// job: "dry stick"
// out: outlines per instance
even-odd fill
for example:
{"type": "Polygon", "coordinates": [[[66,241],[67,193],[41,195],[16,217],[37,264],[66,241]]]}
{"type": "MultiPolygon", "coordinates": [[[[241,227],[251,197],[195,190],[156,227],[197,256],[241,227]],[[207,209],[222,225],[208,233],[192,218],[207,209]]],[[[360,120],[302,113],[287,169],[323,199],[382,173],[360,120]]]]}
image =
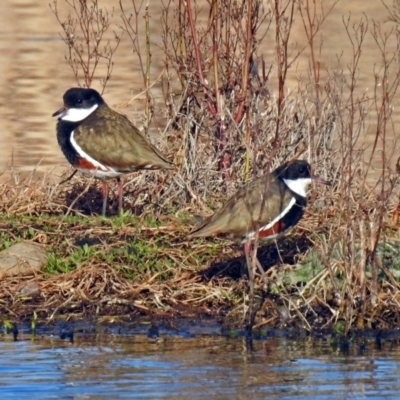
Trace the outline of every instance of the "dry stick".
{"type": "MultiPolygon", "coordinates": [[[[217,104],[217,110],[215,107],[210,98],[208,91],[208,87],[205,83],[202,67],[202,59],[198,42],[194,22],[190,0],[185,1],[186,8],[194,46],[196,63],[200,81],[206,101],[207,106],[212,116],[220,123],[219,119],[220,115],[220,100],[218,87],[216,88],[217,104]]],[[[213,47],[214,69],[214,73],[217,79],[215,83],[217,86],[218,78],[218,63],[218,53],[217,55],[218,46],[217,42],[213,36],[213,47]]],[[[224,133],[224,129],[220,125],[219,131],[217,136],[219,140],[219,148],[225,148],[226,141],[224,133]]],[[[213,19],[214,35],[216,35],[216,13],[217,1],[213,0],[213,19]]],[[[229,166],[225,169],[224,160],[224,156],[222,152],[222,166],[223,174],[225,175],[225,171],[228,171],[229,166]]],[[[226,176],[224,177],[224,184],[226,181],[226,176]]]]}
{"type": "MultiPolygon", "coordinates": [[[[281,105],[283,104],[284,98],[284,82],[285,84],[282,66],[283,59],[281,43],[280,24],[279,0],[275,0],[275,27],[276,25],[275,34],[276,48],[276,52],[278,59],[277,65],[278,67],[278,92],[279,90],[278,99],[278,114],[277,118],[281,117],[280,116],[281,105]]],[[[278,133],[278,127],[277,125],[275,137],[277,137],[278,133]]]]}
{"type": "MultiPolygon", "coordinates": [[[[384,199],[381,199],[379,205],[377,209],[378,215],[377,221],[372,226],[376,229],[371,229],[371,242],[370,253],[372,285],[371,286],[371,302],[374,307],[376,305],[376,301],[378,294],[378,262],[379,258],[377,255],[377,249],[382,231],[383,223],[383,217],[384,211],[382,207],[385,201],[384,199]]],[[[381,178],[381,198],[384,194],[385,176],[385,168],[383,168],[381,178]]],[[[386,128],[384,128],[383,137],[382,153],[385,154],[385,134],[386,128]]],[[[383,166],[387,163],[383,162],[383,166]]]]}
{"type": "Polygon", "coordinates": [[[305,8],[306,12],[304,16],[302,9],[302,3],[299,4],[299,8],[301,19],[303,23],[304,31],[307,37],[307,43],[310,49],[311,55],[311,63],[312,75],[315,83],[316,103],[317,117],[320,118],[321,114],[320,107],[321,109],[320,100],[320,63],[316,60],[315,51],[315,44],[314,39],[316,35],[320,30],[322,25],[325,21],[328,16],[336,5],[338,1],[336,0],[332,3],[327,11],[324,10],[321,2],[322,12],[322,16],[317,18],[316,17],[316,6],[314,1],[313,15],[311,17],[310,8],[310,0],[306,0],[306,4],[305,8]]]}
{"type": "Polygon", "coordinates": [[[69,177],[65,179],[58,183],[58,185],[61,185],[71,180],[75,175],[78,171],[79,170],[75,169],[74,170],[71,175],[67,176],[69,177]]]}
{"type": "Polygon", "coordinates": [[[212,24],[213,46],[213,63],[214,79],[216,103],[216,109],[218,121],[218,127],[217,127],[219,142],[219,151],[221,155],[220,164],[220,168],[222,171],[225,189],[228,189],[228,185],[230,180],[230,164],[231,156],[225,149],[227,144],[227,140],[225,120],[221,103],[221,99],[219,87],[218,60],[218,26],[217,22],[218,16],[218,0],[213,0],[212,11],[212,24]]]}
{"type": "Polygon", "coordinates": [[[191,6],[191,0],[186,0],[185,3],[186,8],[189,21],[190,28],[193,41],[196,61],[199,77],[200,82],[207,102],[207,106],[209,110],[214,118],[217,116],[217,111],[212,103],[208,93],[208,87],[205,83],[202,67],[202,63],[201,62],[202,58],[200,52],[199,46],[196,33],[191,6]]]}
{"type": "Polygon", "coordinates": [[[249,109],[246,110],[245,127],[246,131],[245,132],[245,145],[246,149],[245,162],[244,177],[247,181],[250,177],[251,156],[250,147],[251,138],[250,127],[250,113],[249,109]]]}
{"type": "Polygon", "coordinates": [[[247,96],[249,77],[249,71],[251,52],[251,48],[253,44],[252,19],[252,0],[248,0],[247,6],[248,8],[248,14],[246,34],[246,43],[244,64],[243,68],[242,83],[242,92],[240,98],[240,104],[234,119],[238,126],[244,115],[244,111],[245,101],[247,96]]]}
{"type": "Polygon", "coordinates": [[[87,60],[83,62],[83,58],[81,53],[75,50],[76,53],[79,54],[85,78],[86,87],[90,87],[92,82],[93,74],[90,76],[91,53],[90,48],[90,35],[89,20],[92,16],[88,17],[88,10],[87,3],[81,0],[79,0],[80,5],[79,16],[74,4],[74,8],[78,16],[79,25],[80,25],[86,44],[87,60]]]}
{"type": "Polygon", "coordinates": [[[284,292],[281,296],[282,300],[286,300],[287,304],[288,305],[285,304],[286,308],[288,312],[293,311],[296,313],[300,320],[303,320],[303,322],[306,326],[305,330],[306,329],[310,330],[308,331],[313,331],[306,317],[300,312],[299,307],[299,306],[295,304],[295,300],[290,295],[287,291],[285,287],[282,288],[284,292]],[[293,307],[291,309],[290,305],[291,306],[293,307]]]}
{"type": "MultiPolygon", "coordinates": [[[[184,7],[182,3],[186,1],[184,0],[179,0],[178,9],[178,44],[179,54],[178,61],[179,67],[183,72],[184,70],[184,66],[183,64],[184,56],[184,12],[182,12],[183,7],[184,7]]],[[[186,82],[185,75],[179,72],[178,77],[181,85],[181,89],[183,93],[185,90],[185,84],[186,82]]],[[[175,55],[176,57],[176,53],[175,51],[175,55]]]]}
{"type": "MultiPolygon", "coordinates": [[[[307,0],[306,11],[307,17],[307,21],[309,25],[311,34],[309,40],[311,55],[312,68],[313,72],[315,87],[316,99],[316,103],[317,117],[320,118],[320,101],[319,96],[320,86],[320,66],[319,62],[317,63],[315,55],[315,51],[314,36],[312,32],[314,26],[315,16],[315,8],[314,9],[314,17],[312,21],[310,11],[310,0],[307,0]]],[[[316,29],[318,31],[318,25],[316,29]]],[[[315,4],[314,2],[314,8],[315,4]]]]}
{"type": "Polygon", "coordinates": [[[392,272],[386,266],[379,257],[376,260],[382,270],[390,281],[391,284],[395,287],[397,291],[400,291],[400,285],[397,281],[392,272]]]}
{"type": "MultiPolygon", "coordinates": [[[[87,185],[83,191],[75,198],[68,208],[66,214],[62,217],[59,225],[57,229],[58,230],[60,230],[62,225],[63,225],[65,219],[69,214],[71,211],[73,207],[79,199],[83,197],[83,195],[87,193],[89,189],[95,178],[93,176],[89,181],[87,185]]],[[[59,185],[55,186],[58,187],[58,186],[59,185]]]]}
{"type": "MultiPolygon", "coordinates": [[[[281,123],[281,117],[284,106],[284,89],[287,71],[288,69],[288,53],[287,48],[292,25],[293,24],[294,4],[293,0],[290,15],[290,22],[288,25],[286,38],[282,40],[280,29],[280,20],[281,18],[279,8],[279,0],[275,0],[275,12],[276,34],[275,41],[276,39],[276,52],[278,59],[278,76],[279,90],[278,107],[276,120],[275,135],[272,145],[273,153],[270,158],[271,159],[275,156],[282,140],[279,136],[279,131],[281,123]],[[282,47],[284,50],[282,53],[282,47]]],[[[268,162],[266,166],[270,166],[268,162]]],[[[261,219],[261,212],[260,217],[261,219]]]]}
{"type": "Polygon", "coordinates": [[[280,0],[275,0],[275,17],[276,31],[275,35],[276,47],[276,52],[278,59],[278,91],[279,89],[278,101],[277,120],[275,133],[274,146],[278,145],[278,139],[282,110],[285,98],[284,93],[287,72],[289,67],[288,58],[288,43],[293,22],[294,8],[295,1],[292,1],[292,6],[290,12],[290,19],[286,29],[287,35],[283,39],[281,31],[281,16],[279,7],[280,3],[280,0]]]}
{"type": "MultiPolygon", "coordinates": [[[[61,185],[67,182],[73,178],[74,176],[78,171],[77,169],[74,169],[73,173],[67,178],[58,183],[50,190],[50,195],[49,193],[48,199],[49,203],[51,201],[53,196],[55,192],[58,188],[61,185]]],[[[51,209],[51,206],[50,207],[51,209]]]]}
{"type": "Polygon", "coordinates": [[[145,113],[147,121],[146,125],[148,130],[151,118],[150,103],[151,99],[149,91],[150,83],[150,74],[151,60],[150,35],[150,27],[148,7],[150,6],[148,1],[145,8],[145,15],[144,17],[145,21],[146,43],[146,53],[147,57],[146,62],[145,83],[146,91],[146,100],[147,98],[146,104],[145,113]]]}
{"type": "Polygon", "coordinates": [[[145,93],[155,85],[161,78],[165,71],[165,67],[164,67],[159,75],[153,83],[147,88],[141,92],[134,96],[127,102],[117,106],[115,109],[118,112],[122,111],[125,108],[140,96],[145,93]]]}
{"type": "MultiPolygon", "coordinates": [[[[219,90],[216,86],[216,95],[218,96],[217,103],[217,109],[210,99],[208,87],[205,83],[202,67],[202,59],[196,33],[190,0],[187,0],[185,3],[191,31],[194,46],[196,62],[200,81],[206,100],[207,106],[211,114],[219,123],[218,136],[220,148],[226,148],[226,139],[225,126],[219,120],[221,110],[220,103],[219,90]]],[[[218,74],[218,46],[216,38],[217,35],[216,22],[218,8],[217,7],[217,0],[213,0],[213,24],[214,28],[213,47],[214,69],[214,74],[218,74]]],[[[228,153],[224,152],[222,156],[221,164],[224,176],[224,183],[226,187],[229,180],[230,156],[228,153]]],[[[214,84],[218,85],[218,76],[216,76],[217,80],[214,84]]]]}
{"type": "MultiPolygon", "coordinates": [[[[85,64],[87,69],[86,71],[87,75],[85,74],[86,83],[87,87],[91,87],[94,72],[93,70],[91,75],[90,73],[90,69],[91,61],[90,63],[91,58],[90,43],[91,43],[90,36],[90,32],[89,21],[87,13],[88,10],[86,1],[80,1],[81,7],[82,8],[84,8],[85,12],[84,17],[84,21],[88,23],[84,24],[85,28],[84,34],[86,42],[87,48],[87,59],[86,64],[85,64]]],[[[82,23],[81,24],[82,19],[80,19],[81,26],[83,30],[82,23]]]]}
{"type": "MultiPolygon", "coordinates": [[[[354,148],[354,138],[355,134],[354,130],[356,110],[357,111],[355,95],[356,81],[356,77],[358,70],[358,64],[360,60],[361,52],[361,45],[365,37],[366,31],[363,24],[359,26],[360,30],[359,35],[355,42],[350,31],[350,18],[346,21],[343,19],[344,26],[347,34],[351,42],[352,48],[352,59],[350,69],[349,99],[350,105],[350,110],[348,130],[347,146],[348,152],[343,160],[345,160],[342,169],[344,176],[348,175],[348,180],[345,188],[346,192],[346,198],[351,198],[352,186],[354,175],[352,171],[354,163],[352,159],[352,156],[354,148]]],[[[349,247],[352,242],[354,243],[354,235],[350,236],[354,231],[354,223],[350,219],[347,223],[346,236],[349,247]]],[[[349,273],[350,280],[356,277],[355,265],[352,262],[349,273]]],[[[351,205],[349,201],[345,206],[347,215],[351,215],[351,205]]],[[[350,246],[348,252],[353,256],[355,255],[350,246]]]]}
{"type": "Polygon", "coordinates": [[[60,304],[56,307],[52,313],[47,319],[48,323],[52,321],[58,311],[59,310],[63,308],[61,307],[64,307],[69,304],[77,297],[75,293],[73,293],[70,297],[61,304],[60,304]]]}

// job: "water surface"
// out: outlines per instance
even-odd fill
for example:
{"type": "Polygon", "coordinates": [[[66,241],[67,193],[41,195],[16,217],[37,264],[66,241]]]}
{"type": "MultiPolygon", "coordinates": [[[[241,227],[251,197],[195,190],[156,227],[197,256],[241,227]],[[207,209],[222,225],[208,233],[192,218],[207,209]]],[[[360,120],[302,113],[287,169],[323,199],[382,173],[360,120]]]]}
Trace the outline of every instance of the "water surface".
{"type": "Polygon", "coordinates": [[[7,336],[0,341],[0,398],[81,399],[141,398],[190,399],[263,399],[267,398],[286,399],[356,399],[360,398],[379,399],[396,399],[400,390],[400,350],[399,341],[394,339],[378,341],[373,337],[357,340],[349,346],[339,346],[329,337],[317,338],[306,335],[288,335],[275,331],[268,332],[263,339],[251,341],[243,337],[234,337],[212,334],[190,334],[186,331],[160,331],[158,337],[151,338],[143,334],[88,334],[76,336],[73,343],[58,336],[39,336],[32,342],[27,335],[15,343],[7,336]]]}

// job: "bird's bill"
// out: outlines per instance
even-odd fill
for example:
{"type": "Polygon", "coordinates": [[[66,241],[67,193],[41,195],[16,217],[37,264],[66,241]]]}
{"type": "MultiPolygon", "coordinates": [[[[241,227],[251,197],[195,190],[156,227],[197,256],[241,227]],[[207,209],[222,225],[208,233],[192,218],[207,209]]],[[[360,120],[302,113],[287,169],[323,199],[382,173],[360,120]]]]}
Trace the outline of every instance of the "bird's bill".
{"type": "Polygon", "coordinates": [[[312,176],[312,181],[319,184],[322,184],[330,186],[331,184],[332,183],[318,176],[312,176]]]}
{"type": "Polygon", "coordinates": [[[67,110],[67,108],[65,107],[63,107],[61,108],[52,114],[52,117],[60,116],[60,115],[65,113],[67,110]]]}

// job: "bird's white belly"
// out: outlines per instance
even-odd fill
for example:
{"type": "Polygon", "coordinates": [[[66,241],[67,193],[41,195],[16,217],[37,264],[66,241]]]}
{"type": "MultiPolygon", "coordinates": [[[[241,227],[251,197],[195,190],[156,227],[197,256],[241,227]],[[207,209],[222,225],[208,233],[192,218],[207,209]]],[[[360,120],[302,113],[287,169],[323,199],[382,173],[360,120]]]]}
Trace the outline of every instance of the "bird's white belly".
{"type": "Polygon", "coordinates": [[[103,179],[109,179],[116,178],[122,175],[124,175],[123,174],[111,168],[106,169],[108,170],[95,169],[91,169],[77,168],[77,170],[87,175],[92,176],[96,178],[103,179]]]}

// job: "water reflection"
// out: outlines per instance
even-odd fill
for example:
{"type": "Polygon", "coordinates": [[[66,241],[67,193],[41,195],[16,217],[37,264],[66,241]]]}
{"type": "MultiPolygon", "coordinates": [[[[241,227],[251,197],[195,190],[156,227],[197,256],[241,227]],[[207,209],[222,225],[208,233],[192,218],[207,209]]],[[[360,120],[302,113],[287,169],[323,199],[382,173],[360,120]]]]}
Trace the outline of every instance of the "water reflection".
{"type": "Polygon", "coordinates": [[[42,339],[34,341],[0,342],[1,361],[0,366],[0,394],[2,398],[36,396],[42,398],[154,398],[192,399],[208,397],[213,398],[279,398],[283,399],[302,398],[336,399],[350,398],[398,398],[400,383],[398,379],[400,364],[400,345],[394,341],[386,341],[379,350],[373,341],[367,341],[364,349],[354,344],[349,352],[344,353],[327,339],[305,338],[296,340],[278,336],[252,342],[251,351],[244,338],[228,338],[219,336],[187,338],[176,336],[161,335],[160,340],[152,340],[143,335],[131,336],[109,336],[80,337],[74,344],[58,339],[42,339]]]}

